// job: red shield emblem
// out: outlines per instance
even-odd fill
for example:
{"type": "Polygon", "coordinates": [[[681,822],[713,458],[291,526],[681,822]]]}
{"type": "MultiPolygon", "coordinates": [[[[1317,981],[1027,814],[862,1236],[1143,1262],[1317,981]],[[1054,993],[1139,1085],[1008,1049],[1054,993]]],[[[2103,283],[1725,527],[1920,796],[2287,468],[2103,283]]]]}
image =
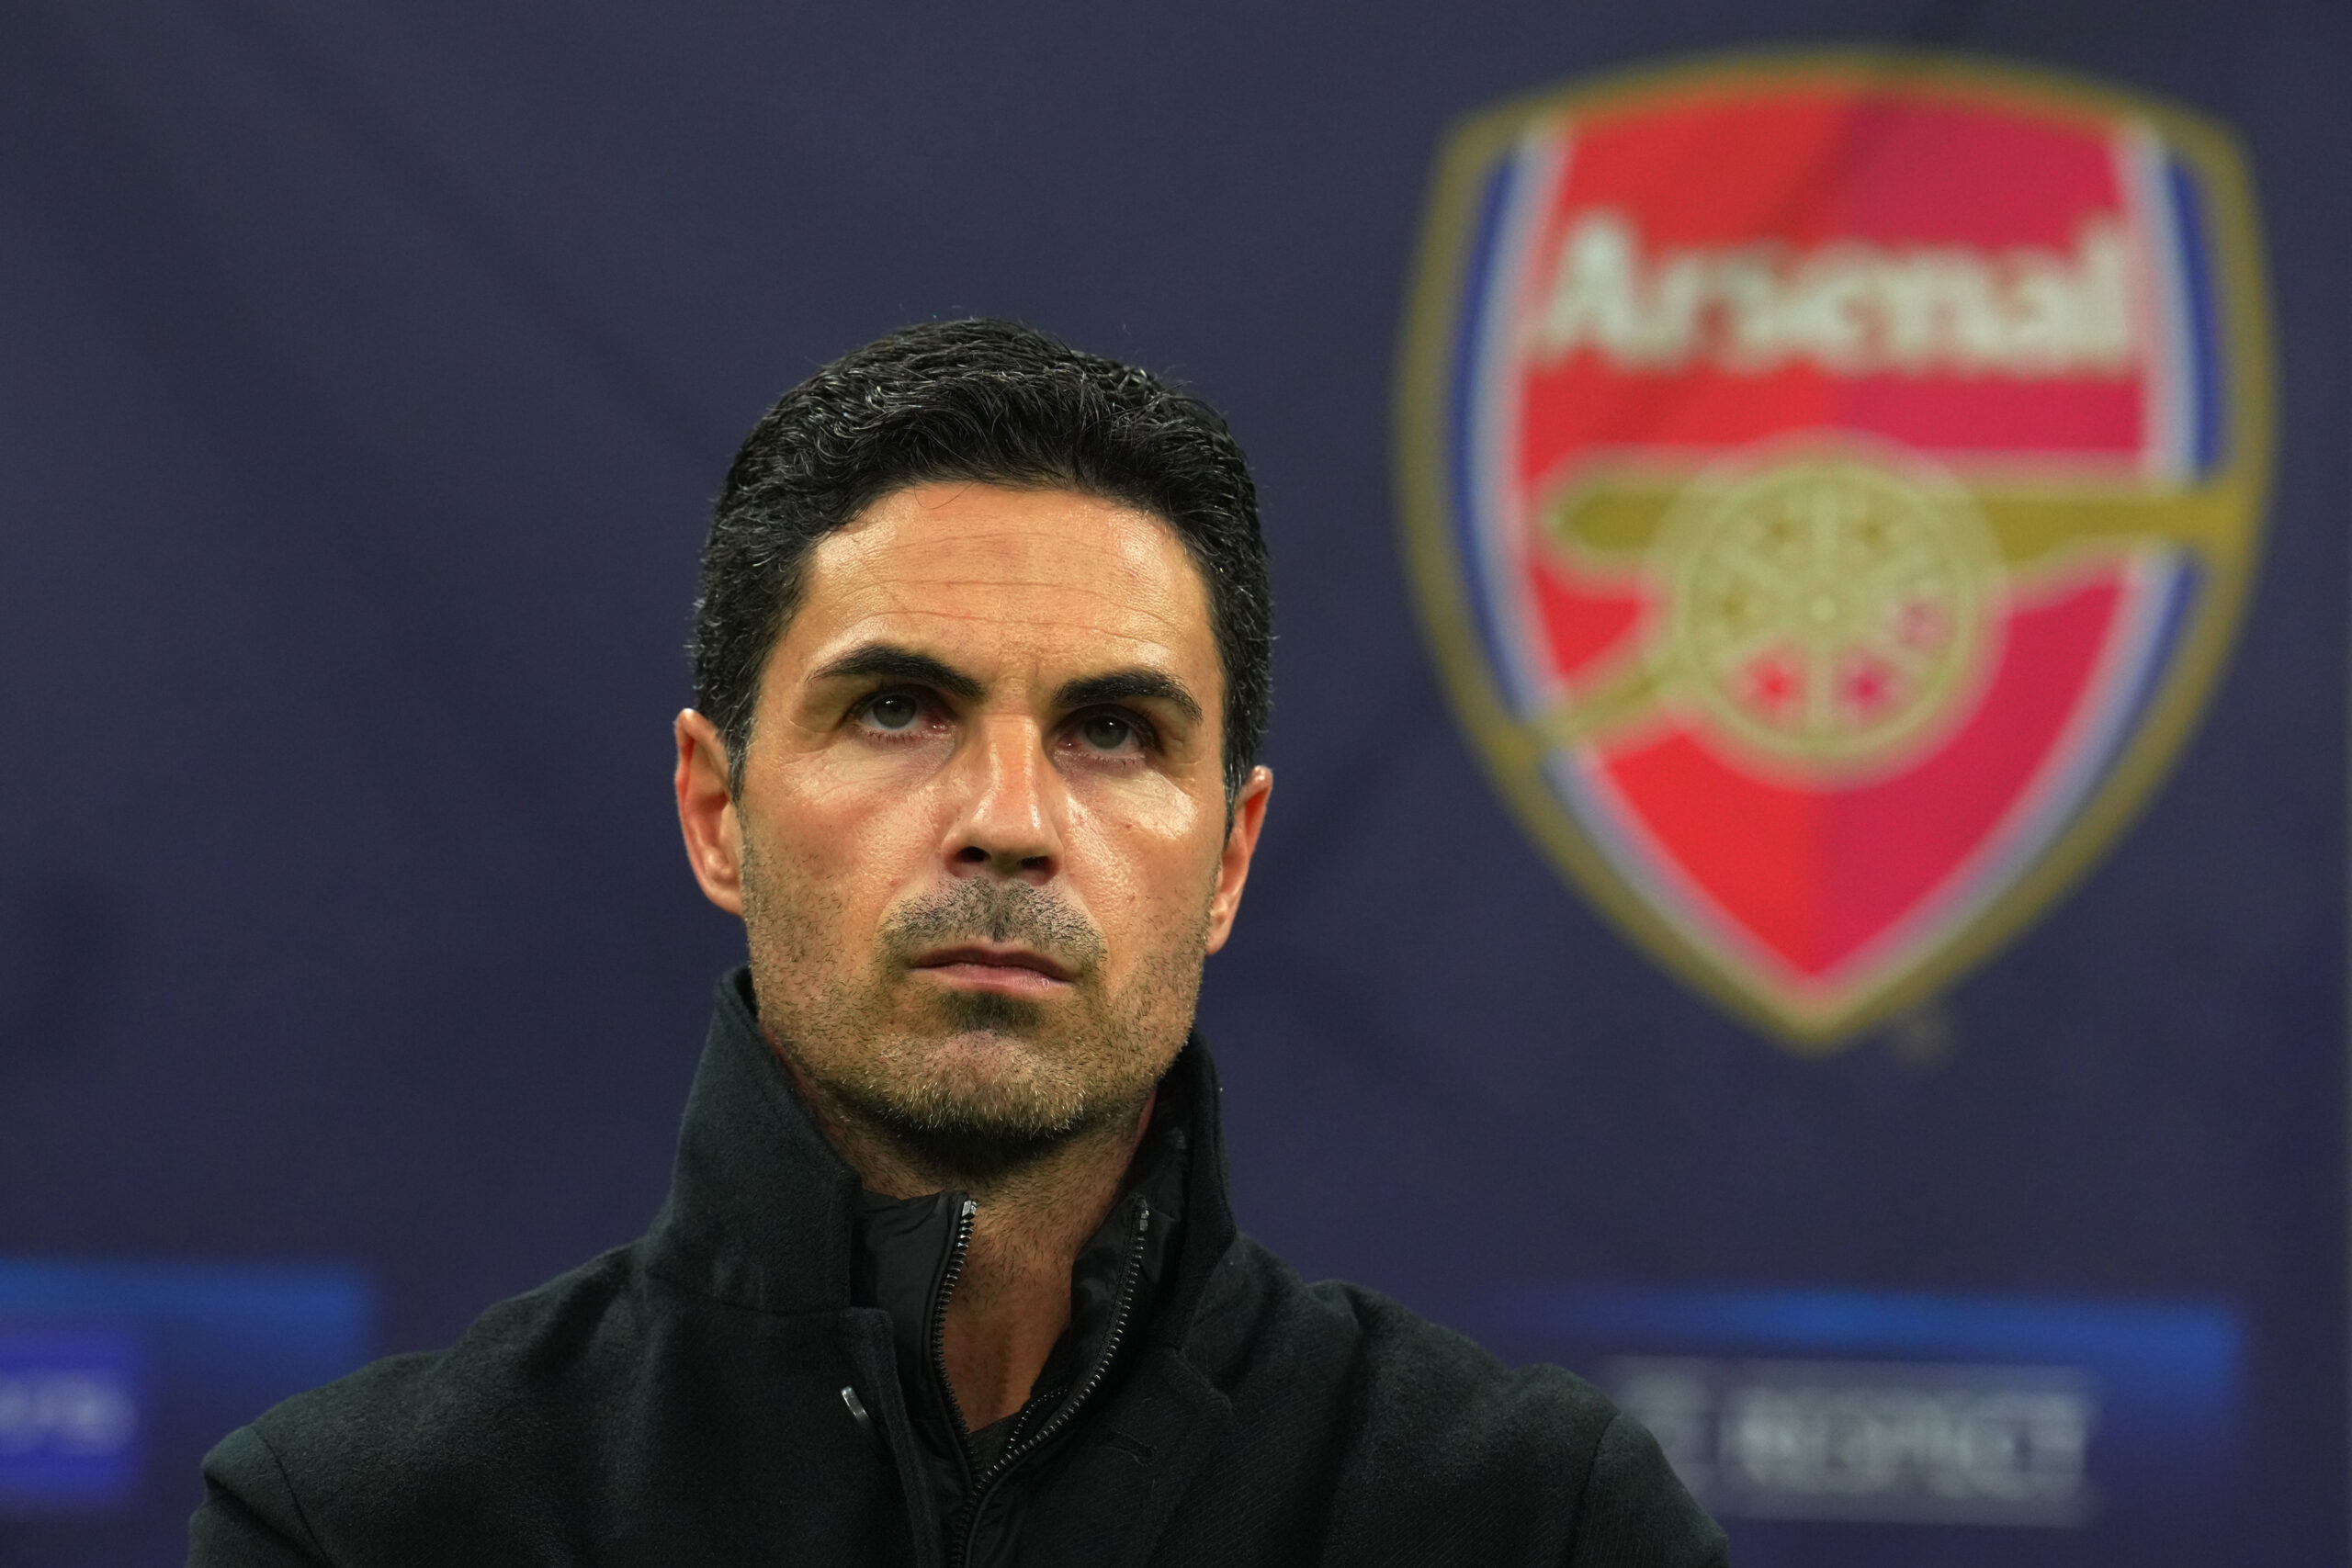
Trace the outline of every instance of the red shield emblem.
{"type": "Polygon", "coordinates": [[[1640,941],[1720,998],[1795,1043],[1825,1044],[1934,992],[2041,909],[2108,844],[2177,751],[2231,637],[2255,552],[2268,457],[2265,321],[2247,186],[2228,139],[2176,110],[2038,75],[1903,57],[1836,56],[1657,73],[1508,106],[1460,129],[1443,155],[1408,333],[1398,433],[1409,551],[1429,625],[1459,710],[1518,812],[1573,877],[1640,941]]]}

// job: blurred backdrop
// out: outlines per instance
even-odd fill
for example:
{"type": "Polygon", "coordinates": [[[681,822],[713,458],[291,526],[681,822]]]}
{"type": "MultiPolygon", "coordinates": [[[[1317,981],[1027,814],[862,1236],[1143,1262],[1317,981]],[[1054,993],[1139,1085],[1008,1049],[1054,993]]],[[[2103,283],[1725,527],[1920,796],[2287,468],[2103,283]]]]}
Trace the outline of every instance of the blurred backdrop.
{"type": "Polygon", "coordinates": [[[657,1206],[713,980],[741,948],[682,866],[666,776],[703,511],[742,431],[783,387],[873,334],[931,316],[1002,313],[1182,378],[1228,412],[1259,468],[1280,605],[1273,811],[1237,942],[1211,964],[1202,1022],[1219,1056],[1242,1223],[1306,1272],[1368,1282],[1521,1359],[1566,1360],[1645,1415],[1754,1564],[2338,1562],[2346,1540],[2346,668],[2352,13],[2324,4],[1613,0],[1471,6],[616,6],[17,0],[0,18],[0,1563],[170,1563],[206,1445],[274,1399],[376,1355],[446,1343],[486,1304],[636,1235],[657,1206]]]}

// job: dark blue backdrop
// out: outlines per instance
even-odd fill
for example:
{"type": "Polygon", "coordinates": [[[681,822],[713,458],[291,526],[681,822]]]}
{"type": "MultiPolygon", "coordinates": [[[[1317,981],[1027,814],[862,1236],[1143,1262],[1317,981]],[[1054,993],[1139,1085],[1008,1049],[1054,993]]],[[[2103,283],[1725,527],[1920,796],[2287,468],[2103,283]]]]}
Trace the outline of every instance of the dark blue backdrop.
{"type": "MultiPolygon", "coordinates": [[[[684,874],[666,788],[702,510],[741,432],[781,387],[869,335],[933,313],[1006,313],[1185,378],[1228,411],[1260,467],[1282,606],[1273,815],[1237,942],[1212,964],[1203,1019],[1223,1065],[1243,1222],[1308,1273],[1352,1276],[1533,1354],[1581,1354],[1522,1304],[1589,1285],[2186,1303],[2243,1334],[2227,1516],[2242,1562],[2340,1562],[2346,1532],[2346,661],[2352,11],[2312,4],[1603,0],[1576,6],[579,6],[18,0],[0,15],[0,1257],[353,1266],[374,1283],[378,1349],[445,1342],[483,1305],[635,1234],[658,1202],[711,979],[741,944],[684,874]],[[1448,122],[1510,93],[1623,62],[1753,42],[1817,39],[1960,45],[2165,93],[2235,126],[2251,152],[2272,268],[2281,420],[2271,536],[2243,637],[2205,722],[2144,818],[2049,917],[1923,1018],[1826,1060],[1802,1061],[1728,1019],[1634,951],[1558,878],[1498,803],[1440,697],[1408,603],[1387,476],[1394,346],[1430,160],[1448,122]]],[[[132,1521],[0,1526],[0,1559],[130,1561],[132,1521]]],[[[1809,1544],[1749,1526],[1742,1561],[1825,1562],[1894,1546],[1861,1525],[1809,1544]]],[[[192,1503],[190,1474],[151,1474],[137,1551],[192,1503]]],[[[2079,1531],[2052,1561],[2110,1561],[2079,1531]]]]}

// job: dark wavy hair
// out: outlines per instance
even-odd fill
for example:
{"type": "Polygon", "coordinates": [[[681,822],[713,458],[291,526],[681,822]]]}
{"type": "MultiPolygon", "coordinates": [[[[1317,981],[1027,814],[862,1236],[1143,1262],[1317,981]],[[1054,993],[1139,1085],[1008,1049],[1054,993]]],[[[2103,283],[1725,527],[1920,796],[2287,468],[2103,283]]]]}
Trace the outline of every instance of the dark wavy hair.
{"type": "Polygon", "coordinates": [[[1243,454],[1216,410],[1144,371],[1080,351],[1012,321],[978,319],[922,324],[889,334],[826,366],[783,395],[750,433],[729,470],[704,549],[690,650],[696,706],[722,734],[738,785],[763,665],[805,593],[807,559],[817,541],[887,494],[925,481],[954,479],[1074,490],[1149,512],[1170,525],[1204,577],[1224,681],[1223,773],[1230,802],[1258,758],[1271,708],[1271,597],[1253,482],[1243,454]]]}

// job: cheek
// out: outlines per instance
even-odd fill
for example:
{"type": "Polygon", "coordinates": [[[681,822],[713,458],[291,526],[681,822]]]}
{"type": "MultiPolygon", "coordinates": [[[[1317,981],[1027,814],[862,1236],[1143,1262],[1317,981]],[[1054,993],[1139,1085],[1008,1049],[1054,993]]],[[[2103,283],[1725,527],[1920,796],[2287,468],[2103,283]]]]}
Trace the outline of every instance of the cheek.
{"type": "Polygon", "coordinates": [[[775,772],[779,793],[796,797],[811,810],[854,815],[876,810],[901,801],[936,773],[955,754],[952,737],[926,736],[877,744],[864,744],[843,741],[812,749],[782,761],[775,772]]]}
{"type": "Polygon", "coordinates": [[[933,771],[914,758],[830,753],[801,759],[774,772],[753,799],[763,857],[794,882],[820,885],[826,905],[854,905],[883,897],[937,841],[931,793],[922,787],[933,771]]]}
{"type": "Polygon", "coordinates": [[[1112,791],[1074,793],[1068,834],[1071,874],[1104,922],[1125,925],[1125,946],[1132,951],[1154,950],[1189,934],[1213,891],[1223,826],[1221,799],[1212,807],[1166,778],[1148,778],[1112,791]]]}

